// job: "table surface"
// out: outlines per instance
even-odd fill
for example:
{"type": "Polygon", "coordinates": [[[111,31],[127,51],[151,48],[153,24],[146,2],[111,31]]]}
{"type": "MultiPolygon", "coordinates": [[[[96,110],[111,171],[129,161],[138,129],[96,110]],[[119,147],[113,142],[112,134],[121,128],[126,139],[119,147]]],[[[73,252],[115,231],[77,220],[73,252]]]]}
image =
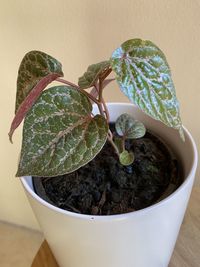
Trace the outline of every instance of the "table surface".
{"type": "MultiPolygon", "coordinates": [[[[200,186],[193,189],[189,204],[179,235],[172,258],[170,262],[169,267],[200,267],[200,186]]],[[[59,267],[46,241],[44,241],[35,257],[31,267],[59,267]]]]}

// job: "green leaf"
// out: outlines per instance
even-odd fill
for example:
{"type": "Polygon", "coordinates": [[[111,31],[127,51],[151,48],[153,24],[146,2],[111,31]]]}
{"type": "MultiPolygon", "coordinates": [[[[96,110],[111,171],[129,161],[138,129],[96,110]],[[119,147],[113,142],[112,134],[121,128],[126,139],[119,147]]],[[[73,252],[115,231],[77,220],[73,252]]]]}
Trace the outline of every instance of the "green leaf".
{"type": "MultiPolygon", "coordinates": [[[[59,74],[54,78],[63,76],[62,67],[61,63],[59,62],[54,58],[42,52],[38,51],[31,51],[25,55],[20,65],[18,73],[17,84],[16,105],[15,110],[15,114],[21,104],[25,99],[33,88],[37,85],[42,78],[51,74],[59,74]]],[[[45,87],[48,83],[43,86],[45,87]]],[[[51,82],[52,80],[48,81],[51,82]]]]}
{"type": "Polygon", "coordinates": [[[78,91],[71,87],[63,86],[56,86],[44,91],[36,103],[28,113],[25,119],[23,133],[23,138],[20,162],[16,176],[34,175],[35,176],[56,176],[71,172],[86,164],[96,156],[103,146],[107,138],[108,126],[104,117],[97,115],[94,117],[91,116],[92,106],[87,97],[78,91]]]}
{"type": "Polygon", "coordinates": [[[179,104],[175,92],[170,70],[164,54],[156,45],[149,41],[144,41],[140,39],[134,39],[127,41],[114,51],[110,60],[112,69],[116,72],[116,79],[122,91],[129,99],[150,116],[157,120],[161,121],[170,127],[178,129],[181,134],[183,134],[182,125],[179,113],[179,104]]]}
{"type": "Polygon", "coordinates": [[[144,136],[146,131],[145,126],[140,122],[136,120],[130,115],[125,113],[125,114],[120,115],[117,119],[115,123],[115,128],[118,135],[123,136],[126,138],[131,139],[135,139],[140,138],[144,136]]]}
{"type": "Polygon", "coordinates": [[[124,150],[119,156],[120,163],[123,165],[127,166],[133,163],[134,161],[134,154],[131,152],[126,151],[128,150],[124,150]]]}
{"type": "Polygon", "coordinates": [[[110,61],[105,61],[95,64],[89,66],[87,70],[83,75],[83,76],[79,78],[78,84],[80,88],[85,89],[86,89],[90,87],[94,86],[97,80],[103,73],[109,69],[110,65],[110,61]]]}

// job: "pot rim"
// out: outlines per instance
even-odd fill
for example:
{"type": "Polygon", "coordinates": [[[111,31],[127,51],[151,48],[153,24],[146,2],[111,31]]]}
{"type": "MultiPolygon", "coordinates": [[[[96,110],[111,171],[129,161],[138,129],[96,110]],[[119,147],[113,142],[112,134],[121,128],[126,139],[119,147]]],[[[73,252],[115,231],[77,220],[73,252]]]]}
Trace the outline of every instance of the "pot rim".
{"type": "MultiPolygon", "coordinates": [[[[193,154],[193,163],[191,168],[186,178],[182,184],[171,194],[159,202],[140,210],[127,213],[112,215],[94,215],[80,214],[61,209],[47,202],[37,195],[29,185],[26,178],[30,178],[30,176],[20,177],[20,179],[24,187],[29,194],[41,204],[47,208],[48,208],[54,211],[54,212],[58,212],[66,216],[69,216],[77,219],[84,220],[107,221],[120,220],[124,220],[133,216],[138,216],[142,215],[142,214],[161,207],[167,203],[168,202],[172,201],[174,197],[182,191],[193,177],[193,175],[196,171],[198,159],[198,154],[196,145],[194,140],[192,136],[186,127],[182,126],[185,134],[188,138],[189,139],[193,154]]],[[[135,105],[131,103],[115,102],[109,102],[107,103],[110,107],[113,106],[135,106],[135,105]]]]}

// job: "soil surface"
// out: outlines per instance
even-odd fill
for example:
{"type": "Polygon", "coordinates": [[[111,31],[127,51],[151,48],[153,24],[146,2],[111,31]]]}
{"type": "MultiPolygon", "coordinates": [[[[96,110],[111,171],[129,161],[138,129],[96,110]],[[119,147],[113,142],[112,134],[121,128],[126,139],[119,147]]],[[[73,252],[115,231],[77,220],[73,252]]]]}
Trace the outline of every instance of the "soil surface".
{"type": "Polygon", "coordinates": [[[162,141],[149,132],[142,138],[125,142],[127,151],[133,150],[135,156],[135,160],[133,164],[127,167],[121,165],[111,145],[107,142],[101,152],[89,163],[71,174],[49,178],[33,177],[36,193],[49,202],[62,209],[78,213],[96,215],[109,215],[125,213],[144,208],[149,206],[170,194],[182,183],[179,173],[178,162],[162,141]]]}

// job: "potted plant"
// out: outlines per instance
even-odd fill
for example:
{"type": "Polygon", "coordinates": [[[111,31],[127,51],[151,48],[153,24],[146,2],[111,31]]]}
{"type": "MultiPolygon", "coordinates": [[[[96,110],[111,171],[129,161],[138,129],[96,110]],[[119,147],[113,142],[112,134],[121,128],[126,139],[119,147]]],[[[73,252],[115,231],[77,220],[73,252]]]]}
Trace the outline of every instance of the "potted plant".
{"type": "Polygon", "coordinates": [[[179,107],[169,67],[162,51],[153,42],[133,39],[127,41],[114,51],[110,60],[89,66],[77,85],[63,79],[62,66],[57,60],[42,52],[32,51],[25,55],[20,66],[18,75],[15,116],[9,134],[11,142],[13,133],[24,118],[22,149],[17,174],[21,179],[32,207],[47,240],[58,262],[61,267],[98,267],[102,266],[111,267],[166,267],[170,259],[189,198],[195,174],[197,163],[196,147],[190,134],[182,125],[179,113],[179,107]],[[122,92],[135,104],[106,104],[103,98],[103,88],[115,79],[108,77],[111,72],[115,72],[115,78],[122,92]],[[38,183],[38,176],[42,178],[39,183],[42,187],[37,195],[34,190],[33,182],[38,183]],[[66,84],[49,88],[43,91],[54,80],[66,84]],[[61,209],[64,195],[68,195],[67,210],[61,209]],[[60,206],[56,207],[51,200],[60,195],[60,206]],[[78,198],[78,207],[86,206],[86,214],[82,214],[75,204],[78,198]],[[178,159],[178,164],[181,171],[179,176],[175,164],[174,157],[178,159]],[[66,184],[72,190],[66,193],[64,188],[66,184]],[[84,190],[88,189],[88,183],[91,187],[89,196],[84,190]],[[49,187],[53,197],[46,196],[49,187]],[[39,197],[40,191],[45,191],[45,197],[39,197]],[[155,157],[160,165],[153,165],[155,157]],[[91,93],[85,90],[92,87],[91,93]],[[139,206],[138,195],[142,201],[139,206]],[[156,158],[155,145],[158,152],[156,158]],[[92,177],[92,184],[88,177],[92,177]],[[145,136],[146,128],[148,132],[145,136]]]}

